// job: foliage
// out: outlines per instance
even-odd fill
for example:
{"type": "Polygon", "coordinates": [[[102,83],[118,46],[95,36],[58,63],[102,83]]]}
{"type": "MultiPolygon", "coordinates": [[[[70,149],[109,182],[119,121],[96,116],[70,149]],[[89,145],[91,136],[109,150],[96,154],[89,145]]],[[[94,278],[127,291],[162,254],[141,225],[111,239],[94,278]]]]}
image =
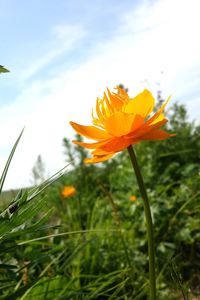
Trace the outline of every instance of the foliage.
{"type": "Polygon", "coordinates": [[[6,73],[10,71],[1,65],[0,66],[0,73],[6,73]]]}
{"type": "MultiPolygon", "coordinates": [[[[126,152],[117,155],[112,159],[102,164],[90,165],[84,165],[83,160],[88,155],[85,149],[71,144],[70,140],[64,139],[63,142],[67,161],[71,167],[70,171],[62,176],[59,174],[40,185],[28,191],[20,191],[16,197],[1,214],[0,225],[1,238],[0,243],[0,299],[82,299],[86,300],[93,299],[147,299],[148,289],[148,273],[146,232],[142,202],[128,156],[126,152]],[[76,189],[77,193],[71,197],[63,198],[61,194],[64,186],[73,185],[76,189]],[[138,199],[134,202],[129,200],[131,195],[135,195],[138,199]]],[[[158,300],[190,299],[191,296],[200,293],[200,283],[199,262],[200,252],[199,183],[199,126],[187,120],[186,109],[181,105],[175,104],[169,112],[169,120],[168,131],[174,132],[178,135],[171,139],[160,142],[144,142],[135,146],[136,151],[148,191],[153,213],[155,229],[158,296],[158,300]]],[[[82,139],[78,135],[76,139],[82,139]]]]}
{"type": "MultiPolygon", "coordinates": [[[[26,234],[27,237],[32,235],[37,236],[38,232],[44,232],[44,226],[53,210],[51,209],[45,210],[46,202],[46,197],[44,193],[47,187],[60,177],[64,173],[61,171],[42,183],[42,184],[31,189],[24,191],[20,190],[7,207],[0,212],[0,279],[1,283],[0,292],[0,299],[16,299],[16,297],[23,294],[26,289],[22,288],[18,288],[18,283],[20,286],[20,276],[23,269],[23,264],[26,264],[26,260],[23,255],[23,253],[16,247],[18,246],[17,239],[23,238],[26,234]],[[13,289],[18,291],[13,293],[13,289]],[[41,213],[44,208],[44,213],[41,213]]],[[[0,194],[2,191],[4,183],[10,164],[14,154],[23,132],[22,131],[12,149],[0,179],[0,194]]]]}

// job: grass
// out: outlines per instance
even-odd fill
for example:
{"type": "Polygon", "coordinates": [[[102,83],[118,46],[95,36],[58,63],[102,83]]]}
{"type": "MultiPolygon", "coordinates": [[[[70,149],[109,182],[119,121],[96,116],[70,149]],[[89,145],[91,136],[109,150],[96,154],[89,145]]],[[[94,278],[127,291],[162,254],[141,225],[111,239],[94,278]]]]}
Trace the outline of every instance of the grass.
{"type": "MultiPolygon", "coordinates": [[[[6,191],[0,194],[0,300],[25,299],[51,299],[100,300],[125,299],[144,300],[148,298],[149,286],[146,230],[143,206],[139,190],[126,153],[122,153],[112,160],[99,166],[84,166],[82,162],[87,153],[82,149],[72,147],[65,138],[67,157],[74,157],[73,168],[67,174],[65,169],[40,185],[29,189],[6,191]],[[74,185],[78,193],[72,197],[64,198],[60,195],[65,185],[74,185]],[[136,201],[130,201],[131,194],[136,196],[136,201]]],[[[198,299],[200,292],[200,274],[199,270],[200,246],[200,236],[199,232],[200,224],[200,198],[199,187],[200,183],[198,158],[199,148],[198,129],[183,121],[184,116],[181,108],[181,126],[173,123],[175,118],[172,114],[171,130],[177,133],[177,140],[164,142],[154,145],[146,143],[139,145],[136,149],[147,189],[151,206],[155,231],[157,291],[157,300],[163,300],[198,299]],[[188,156],[181,155],[184,148],[188,156]],[[191,146],[194,150],[191,155],[191,146]]],[[[2,187],[14,151],[12,152],[1,180],[2,187]]],[[[176,117],[179,109],[175,107],[176,117]]]]}
{"type": "MultiPolygon", "coordinates": [[[[63,177],[45,192],[45,204],[37,218],[37,214],[24,225],[13,230],[1,240],[1,258],[2,262],[0,276],[2,284],[0,291],[0,299],[137,299],[147,299],[148,289],[148,263],[146,254],[147,248],[143,210],[140,198],[133,202],[129,200],[128,195],[121,195],[117,189],[114,193],[102,187],[102,183],[96,183],[96,195],[78,194],[70,198],[62,199],[60,195],[64,181],[68,181],[73,174],[68,174],[63,177]],[[53,206],[54,210],[45,220],[45,213],[53,206]]],[[[150,192],[151,201],[155,220],[156,240],[157,248],[156,252],[158,299],[174,300],[179,299],[191,299],[196,295],[188,291],[195,273],[198,287],[198,257],[196,257],[198,249],[198,233],[196,238],[194,233],[199,223],[194,222],[194,217],[198,211],[198,194],[190,194],[183,196],[179,187],[174,190],[171,196],[167,196],[165,186],[161,193],[150,192]],[[185,236],[189,225],[189,236],[185,236]],[[186,277],[185,270],[189,271],[186,277]]],[[[3,195],[9,197],[9,191],[3,195]]],[[[38,204],[36,200],[36,212],[38,204]]]]}

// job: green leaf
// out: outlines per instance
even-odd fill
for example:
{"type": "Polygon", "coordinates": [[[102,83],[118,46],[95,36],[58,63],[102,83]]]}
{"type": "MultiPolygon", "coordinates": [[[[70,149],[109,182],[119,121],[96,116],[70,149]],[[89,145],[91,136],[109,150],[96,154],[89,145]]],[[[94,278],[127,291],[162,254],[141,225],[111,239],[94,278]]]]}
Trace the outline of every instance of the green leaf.
{"type": "Polygon", "coordinates": [[[9,217],[11,218],[1,218],[0,221],[0,237],[1,239],[4,235],[8,235],[11,231],[15,230],[19,230],[19,226],[29,221],[30,220],[40,212],[45,205],[46,203],[44,197],[39,197],[34,199],[34,201],[29,201],[18,207],[16,211],[9,217]]]}
{"type": "Polygon", "coordinates": [[[2,174],[0,180],[0,194],[1,194],[4,183],[9,167],[14,154],[20,139],[23,133],[24,129],[23,129],[20,134],[15,143],[12,149],[7,161],[2,174]]]}
{"type": "Polygon", "coordinates": [[[0,66],[0,73],[5,73],[10,72],[10,71],[1,65],[0,66]]]}
{"type": "MultiPolygon", "coordinates": [[[[16,197],[4,211],[0,215],[0,239],[7,237],[13,232],[17,233],[23,229],[18,227],[26,223],[31,220],[39,213],[40,213],[45,205],[46,208],[46,195],[43,193],[47,187],[61,177],[66,171],[66,165],[64,168],[48,179],[45,182],[33,189],[24,191],[20,191],[16,197]]],[[[7,163],[4,171],[4,175],[2,175],[2,182],[4,181],[8,168],[9,164],[11,160],[20,137],[19,137],[12,151],[7,163]]],[[[46,217],[47,219],[49,215],[47,213],[46,217]]],[[[42,219],[41,222],[42,224],[42,219]]]]}

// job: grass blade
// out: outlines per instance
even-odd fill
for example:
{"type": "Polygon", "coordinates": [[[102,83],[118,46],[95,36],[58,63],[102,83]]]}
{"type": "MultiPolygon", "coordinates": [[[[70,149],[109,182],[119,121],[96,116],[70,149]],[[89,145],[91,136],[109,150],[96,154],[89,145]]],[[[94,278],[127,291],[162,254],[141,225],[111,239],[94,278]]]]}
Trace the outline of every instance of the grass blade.
{"type": "Polygon", "coordinates": [[[15,143],[12,149],[7,161],[2,174],[0,180],[0,194],[1,194],[4,183],[9,167],[14,154],[18,144],[23,133],[24,129],[23,129],[20,134],[15,143]]]}

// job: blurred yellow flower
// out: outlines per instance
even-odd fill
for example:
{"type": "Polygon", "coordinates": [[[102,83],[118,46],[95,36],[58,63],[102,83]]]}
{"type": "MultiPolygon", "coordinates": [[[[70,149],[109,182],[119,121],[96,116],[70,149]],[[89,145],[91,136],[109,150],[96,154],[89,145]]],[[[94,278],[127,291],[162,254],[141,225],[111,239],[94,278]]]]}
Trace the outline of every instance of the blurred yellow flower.
{"type": "Polygon", "coordinates": [[[112,157],[116,153],[126,148],[132,144],[136,144],[143,140],[162,140],[174,135],[175,134],[170,134],[159,128],[167,122],[167,120],[163,113],[163,111],[170,98],[163,104],[153,116],[149,117],[153,110],[155,101],[151,93],[146,89],[135,97],[134,98],[130,98],[125,90],[117,86],[117,93],[111,93],[109,89],[107,89],[107,94],[104,93],[103,99],[97,98],[96,105],[96,114],[92,113],[92,121],[94,126],[86,126],[71,122],[70,123],[76,132],[85,137],[97,141],[93,143],[88,143],[76,141],[72,141],[76,144],[89,149],[94,149],[91,153],[93,157],[85,160],[85,163],[95,163],[104,161],[112,157]]]}
{"type": "Polygon", "coordinates": [[[62,197],[65,198],[70,197],[76,194],[76,189],[72,186],[64,186],[64,187],[61,193],[62,197]]]}
{"type": "Polygon", "coordinates": [[[130,196],[130,198],[131,201],[136,201],[137,199],[138,198],[134,195],[130,196]]]}

